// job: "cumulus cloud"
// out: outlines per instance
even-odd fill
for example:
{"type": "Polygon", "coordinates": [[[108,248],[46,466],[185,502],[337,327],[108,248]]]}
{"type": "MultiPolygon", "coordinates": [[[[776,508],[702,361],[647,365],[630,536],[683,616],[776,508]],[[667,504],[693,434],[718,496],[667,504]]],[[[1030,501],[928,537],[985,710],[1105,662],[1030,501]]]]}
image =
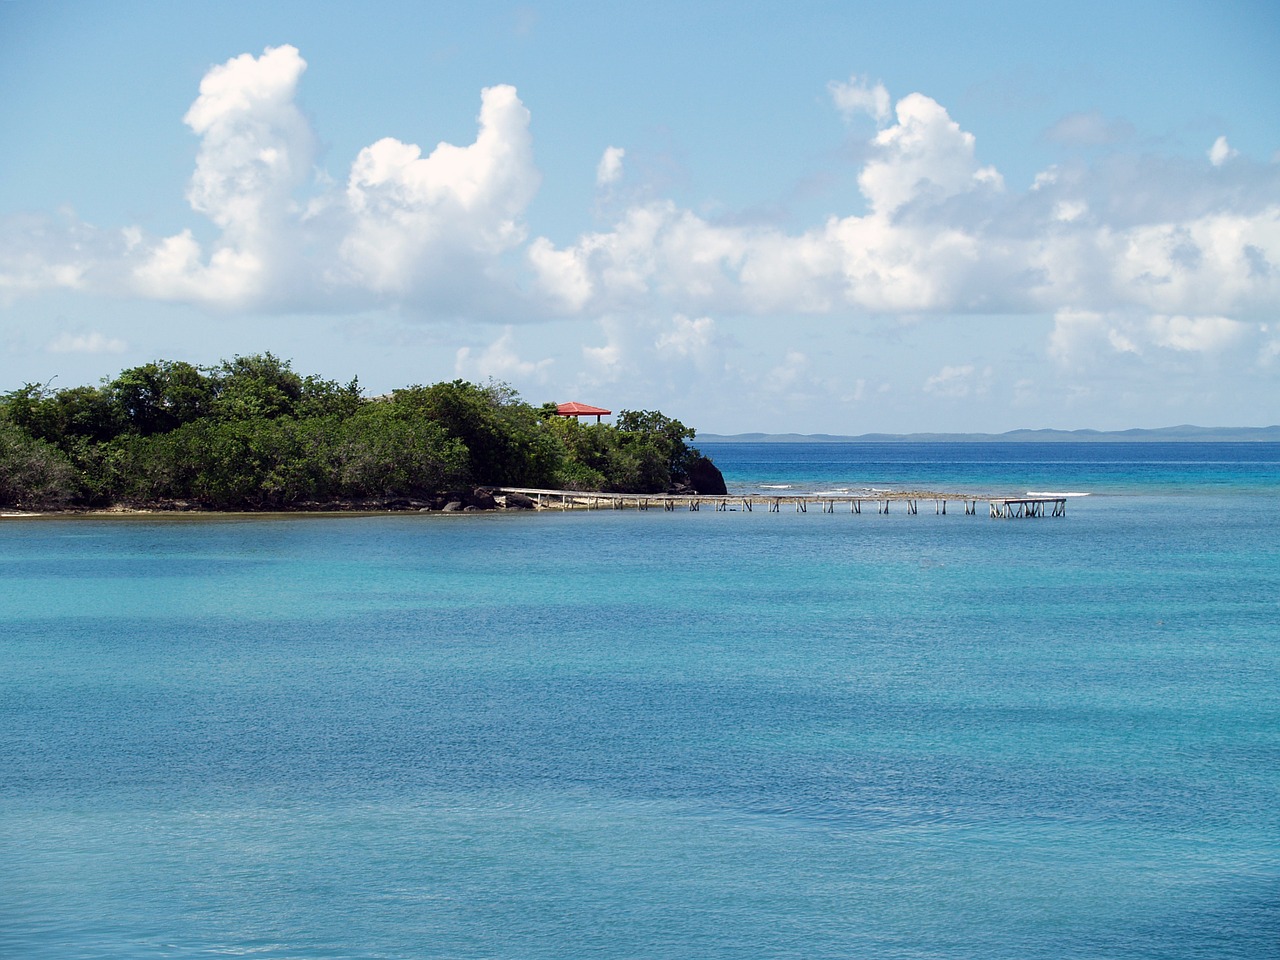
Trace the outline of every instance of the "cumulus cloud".
{"type": "Polygon", "coordinates": [[[973,364],[945,366],[935,375],[928,378],[923,385],[924,392],[950,398],[963,398],[975,393],[984,393],[988,388],[987,384],[994,373],[989,366],[979,373],[973,364]]]}
{"type": "Polygon", "coordinates": [[[0,225],[0,297],[7,299],[57,286],[235,308],[319,309],[332,304],[366,305],[391,299],[428,304],[446,313],[511,312],[516,280],[500,259],[527,239],[522,217],[541,180],[533,160],[528,112],[512,86],[498,85],[481,90],[476,141],[463,146],[440,142],[427,154],[417,145],[386,137],[359,151],[344,185],[315,172],[316,135],[295,100],[306,63],[297,49],[287,45],[238,56],[208,70],[184,121],[200,141],[186,196],[192,210],[216,229],[213,241],[197,239],[204,232],[190,226],[168,237],[148,238],[135,226],[111,233],[79,223],[28,220],[0,225]]]}
{"type": "Polygon", "coordinates": [[[798,350],[788,350],[782,362],[770,369],[762,385],[764,389],[772,393],[791,393],[805,383],[810,365],[809,356],[798,350]]]}
{"type": "Polygon", "coordinates": [[[533,161],[528,112],[512,86],[502,85],[483,89],[476,141],[465,148],[442,142],[425,158],[419,146],[385,138],[362,150],[353,164],[345,193],[351,223],[341,246],[342,256],[359,284],[381,293],[405,293],[425,279],[448,282],[459,261],[472,264],[484,261],[520,244],[526,235],[520,218],[541,180],[533,161]]]}
{"type": "Polygon", "coordinates": [[[682,315],[675,315],[672,328],[661,333],[655,342],[658,351],[685,357],[695,357],[703,355],[712,345],[715,334],[715,321],[709,317],[703,317],[692,319],[682,315]]]}
{"type": "Polygon", "coordinates": [[[883,83],[877,82],[873,87],[865,77],[852,76],[848,82],[831,81],[828,85],[828,91],[835,105],[847,120],[858,114],[866,114],[881,124],[888,120],[891,114],[891,98],[883,83]]]}
{"type": "MultiPolygon", "coordinates": [[[[1250,164],[1220,138],[1209,152],[1216,169],[1175,159],[1114,154],[1090,164],[1076,158],[1041,170],[1026,190],[1010,190],[996,167],[981,157],[977,139],[944,105],[918,91],[892,102],[883,84],[855,76],[827,87],[837,111],[876,119],[856,169],[860,206],[792,230],[745,220],[723,222],[669,200],[647,200],[618,207],[611,226],[557,242],[532,233],[524,220],[539,183],[527,108],[511,85],[482,89],[474,142],[431,147],[384,137],[359,151],[337,183],[314,174],[317,137],[295,101],[307,64],[294,46],[238,56],[209,69],[184,120],[200,142],[186,198],[203,223],[157,238],[136,228],[98,229],[69,216],[10,217],[0,224],[0,302],[54,288],[279,312],[405,305],[417,316],[506,322],[509,318],[608,320],[606,343],[583,348],[593,376],[623,376],[631,356],[712,362],[733,317],[818,315],[847,318],[961,313],[1053,315],[1049,352],[1065,359],[1096,349],[1110,356],[1198,355],[1262,344],[1252,332],[1280,300],[1280,164],[1250,164]]],[[[1122,143],[1131,135],[1126,123],[1083,112],[1062,118],[1045,139],[1074,146],[1122,143]]],[[[508,337],[485,348],[467,347],[457,362],[535,375],[508,337]]],[[[610,145],[599,158],[596,183],[606,188],[621,179],[624,150],[610,145]]]]}
{"type": "Polygon", "coordinates": [[[1226,355],[1242,348],[1258,361],[1264,361],[1267,342],[1267,325],[1248,323],[1220,316],[1149,315],[1133,312],[1102,312],[1064,309],[1057,312],[1050,340],[1050,355],[1063,366],[1086,366],[1109,356],[1128,355],[1139,357],[1158,355],[1196,354],[1203,356],[1226,355]]]}
{"type": "Polygon", "coordinates": [[[596,177],[597,185],[603,187],[614,183],[622,177],[622,165],[626,150],[620,147],[610,146],[605,149],[597,166],[596,177]]]}
{"type": "Polygon", "coordinates": [[[981,260],[980,238],[927,214],[959,199],[988,197],[1003,191],[1000,173],[976,162],[973,136],[960,128],[937,102],[915,93],[897,103],[897,123],[877,133],[872,154],[858,181],[871,209],[870,215],[835,218],[798,236],[773,229],[716,224],[666,201],[629,208],[612,231],[584,235],[576,244],[560,250],[541,238],[532,246],[530,260],[542,291],[568,310],[612,309],[654,296],[674,299],[682,309],[769,312],[781,309],[817,313],[850,307],[874,311],[925,310],[949,307],[962,295],[957,289],[973,264],[981,260]]]}
{"type": "Polygon", "coordinates": [[[291,237],[291,197],[310,175],[316,145],[310,126],[293,100],[306,64],[295,47],[267,48],[259,58],[245,53],[211,69],[201,81],[199,95],[183,120],[202,140],[186,197],[193,210],[208,217],[223,232],[207,257],[190,229],[160,241],[134,272],[140,291],[151,297],[242,304],[263,297],[270,283],[277,282],[289,253],[297,249],[296,237],[291,237]]]}
{"type": "Polygon", "coordinates": [[[1148,320],[1147,325],[1152,341],[1159,346],[1185,352],[1217,352],[1238,342],[1247,334],[1246,324],[1227,318],[1218,316],[1198,317],[1155,315],[1148,320]]]}
{"type": "Polygon", "coordinates": [[[554,362],[550,357],[534,361],[522,359],[517,353],[513,329],[509,325],[495,341],[479,351],[466,347],[459,348],[455,356],[455,371],[457,376],[477,380],[493,379],[503,381],[515,380],[545,382],[548,370],[554,362]]]}
{"type": "MultiPolygon", "coordinates": [[[[666,200],[626,208],[611,230],[590,233],[561,248],[540,237],[530,248],[529,262],[540,292],[561,311],[589,315],[662,305],[677,313],[809,314],[858,313],[913,315],[930,312],[1049,313],[1061,318],[1050,349],[1061,353],[1075,328],[1067,318],[1105,315],[1263,317],[1280,298],[1280,205],[1280,172],[1271,168],[1240,168],[1238,181],[1212,181],[1175,162],[1112,163],[1045,169],[1025,193],[1009,193],[998,170],[978,158],[976,139],[932,99],[917,92],[894,105],[894,122],[873,135],[857,181],[868,208],[863,215],[837,216],[797,234],[772,227],[717,223],[666,200]]],[[[1149,334],[1113,327],[1103,339],[1109,349],[1136,354],[1159,343],[1149,334]]],[[[1080,114],[1057,135],[1098,140],[1100,117],[1080,114]]],[[[837,86],[850,104],[874,103],[864,82],[837,86]]]]}
{"type": "Polygon", "coordinates": [[[957,124],[941,105],[923,94],[912,93],[896,104],[897,124],[879,132],[873,141],[879,152],[867,163],[859,177],[859,185],[876,213],[890,214],[911,201],[923,197],[934,202],[984,187],[1000,190],[1004,184],[994,167],[978,167],[975,160],[975,137],[957,124]]]}
{"type": "Polygon", "coordinates": [[[1212,165],[1216,167],[1220,167],[1227,161],[1237,156],[1239,152],[1230,146],[1225,136],[1219,136],[1215,141],[1208,152],[1208,156],[1212,165]]]}
{"type": "Polygon", "coordinates": [[[85,334],[72,334],[65,331],[47,345],[47,351],[54,353],[116,354],[123,353],[127,348],[125,341],[107,336],[97,331],[85,334]]]}

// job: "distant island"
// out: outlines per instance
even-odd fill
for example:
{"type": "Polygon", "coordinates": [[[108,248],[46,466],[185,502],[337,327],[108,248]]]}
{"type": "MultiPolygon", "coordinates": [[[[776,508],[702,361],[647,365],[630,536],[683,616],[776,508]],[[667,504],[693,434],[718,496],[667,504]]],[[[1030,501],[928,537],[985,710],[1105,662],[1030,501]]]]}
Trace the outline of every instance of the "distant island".
{"type": "Polygon", "coordinates": [[[782,434],[749,433],[733,434],[699,434],[699,442],[706,444],[733,442],[785,443],[910,442],[949,442],[953,443],[1022,442],[1280,442],[1280,425],[1261,427],[1202,427],[1189,425],[1151,429],[1132,429],[1119,431],[1036,429],[1020,429],[998,434],[976,433],[936,433],[839,435],[786,433],[782,434]]]}
{"type": "Polygon", "coordinates": [[[529,405],[504,383],[480,385],[461,380],[397,389],[384,396],[365,398],[356,379],[346,384],[295,373],[288,362],[266,352],[200,368],[182,361],[158,361],[129,369],[101,385],[56,389],[30,383],[0,396],[0,506],[20,510],[141,509],[196,510],[470,510],[535,506],[517,493],[494,496],[493,486],[635,493],[683,492],[724,493],[723,476],[689,443],[696,431],[658,411],[620,411],[614,425],[578,421],[580,405],[529,405]]]}

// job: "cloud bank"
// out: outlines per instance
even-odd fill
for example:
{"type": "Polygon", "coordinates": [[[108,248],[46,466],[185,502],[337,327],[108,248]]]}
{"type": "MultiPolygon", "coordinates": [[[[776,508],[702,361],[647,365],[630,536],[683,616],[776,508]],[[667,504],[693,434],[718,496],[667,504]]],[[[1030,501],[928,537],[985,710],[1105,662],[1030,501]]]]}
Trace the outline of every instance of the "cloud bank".
{"type": "MultiPolygon", "coordinates": [[[[835,111],[850,120],[865,113],[876,125],[859,156],[860,212],[838,212],[799,232],[715,220],[665,199],[617,209],[611,226],[560,244],[531,230],[525,218],[539,184],[528,111],[511,85],[482,89],[475,137],[469,145],[439,143],[431,149],[385,137],[357,152],[343,183],[316,176],[317,137],[295,100],[307,64],[296,47],[282,46],[233,58],[209,70],[183,120],[200,141],[186,200],[203,222],[169,237],[147,237],[138,228],[102,229],[65,217],[12,217],[0,223],[0,299],[7,301],[57,289],[257,311],[347,310],[409,304],[422,316],[466,320],[583,318],[619,324],[629,317],[666,317],[670,327],[651,348],[677,357],[707,356],[731,317],[806,314],[856,324],[860,318],[981,313],[1054,317],[1050,353],[1067,364],[1100,349],[1138,357],[1152,350],[1211,354],[1252,342],[1264,355],[1270,344],[1263,325],[1280,299],[1280,168],[1248,161],[1220,137],[1200,160],[1125,155],[1042,170],[1026,188],[1013,189],[944,105],[917,91],[893,101],[883,84],[856,77],[827,87],[835,111]]],[[[1122,142],[1132,134],[1127,124],[1090,113],[1067,116],[1046,135],[1051,142],[1094,146],[1122,142]]],[[[546,368],[514,356],[509,340],[457,359],[468,370],[483,355],[502,368],[530,372],[546,368]]],[[[596,167],[596,186],[606,189],[622,178],[624,147],[607,146],[596,167]]],[[[939,394],[975,378],[958,365],[928,380],[939,394]]],[[[586,358],[602,369],[617,365],[616,348],[607,343],[586,358]]]]}

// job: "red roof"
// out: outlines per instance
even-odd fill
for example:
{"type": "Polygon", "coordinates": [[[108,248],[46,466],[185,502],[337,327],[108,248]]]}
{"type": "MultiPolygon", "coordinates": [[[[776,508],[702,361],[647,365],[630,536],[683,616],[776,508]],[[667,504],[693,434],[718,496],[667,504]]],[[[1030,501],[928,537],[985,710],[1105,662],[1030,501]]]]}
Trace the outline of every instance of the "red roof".
{"type": "Polygon", "coordinates": [[[611,415],[611,411],[606,409],[596,407],[576,402],[559,403],[556,411],[558,415],[565,416],[577,416],[594,415],[598,416],[607,415],[611,415]]]}

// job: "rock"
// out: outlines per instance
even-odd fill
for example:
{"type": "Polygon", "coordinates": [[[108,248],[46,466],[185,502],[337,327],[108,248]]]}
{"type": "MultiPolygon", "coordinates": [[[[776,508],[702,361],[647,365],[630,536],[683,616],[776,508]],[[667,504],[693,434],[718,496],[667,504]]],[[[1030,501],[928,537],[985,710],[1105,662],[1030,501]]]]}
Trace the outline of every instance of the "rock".
{"type": "Polygon", "coordinates": [[[460,501],[452,500],[444,505],[443,512],[461,512],[463,509],[463,505],[460,501]]]}
{"type": "Polygon", "coordinates": [[[697,493],[705,495],[726,495],[728,491],[722,474],[712,461],[705,457],[700,457],[689,468],[689,484],[697,493]]]}
{"type": "Polygon", "coordinates": [[[497,503],[493,495],[492,491],[487,488],[476,488],[467,499],[467,505],[469,509],[473,507],[477,510],[493,510],[497,508],[497,503]]]}
{"type": "Polygon", "coordinates": [[[507,493],[505,497],[505,504],[507,509],[529,510],[536,509],[536,504],[533,499],[525,495],[517,493],[507,493]]]}

